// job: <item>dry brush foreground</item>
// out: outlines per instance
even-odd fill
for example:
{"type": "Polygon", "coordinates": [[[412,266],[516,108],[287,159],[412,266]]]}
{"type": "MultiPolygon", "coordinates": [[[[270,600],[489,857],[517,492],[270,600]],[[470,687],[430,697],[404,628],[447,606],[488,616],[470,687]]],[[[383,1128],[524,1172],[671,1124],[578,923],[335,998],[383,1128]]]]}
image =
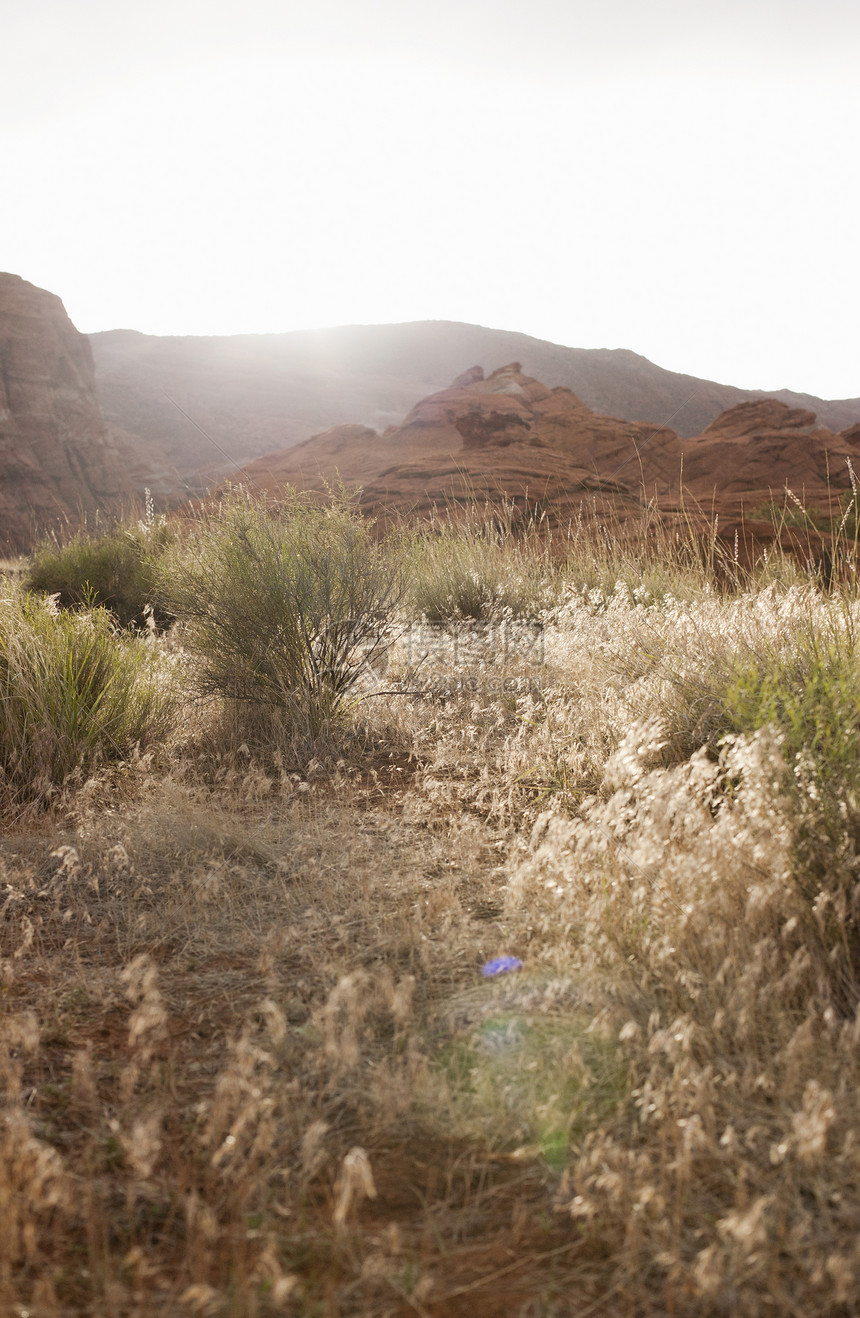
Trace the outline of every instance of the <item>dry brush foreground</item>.
{"type": "MultiPolygon", "coordinates": [[[[170,738],[98,770],[48,813],[11,816],[0,840],[3,903],[0,1182],[0,1306],[11,1315],[254,1315],[850,1315],[860,1311],[860,1164],[857,842],[859,827],[857,604],[805,584],[721,596],[699,583],[684,597],[630,584],[609,590],[571,584],[537,633],[525,622],[402,634],[376,692],[368,675],[364,700],[302,760],[211,737],[212,709],[186,703],[170,738]],[[520,958],[522,970],[482,979],[481,964],[500,953],[520,958]]],[[[171,682],[187,662],[170,638],[158,642],[171,682]]]]}

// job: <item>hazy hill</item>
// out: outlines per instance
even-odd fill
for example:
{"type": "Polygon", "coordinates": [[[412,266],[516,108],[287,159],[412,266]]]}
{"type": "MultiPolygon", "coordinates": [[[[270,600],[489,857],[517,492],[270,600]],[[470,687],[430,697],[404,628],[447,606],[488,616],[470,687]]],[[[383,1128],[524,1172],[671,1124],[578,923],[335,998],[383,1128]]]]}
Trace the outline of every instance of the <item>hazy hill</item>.
{"type": "Polygon", "coordinates": [[[113,430],[138,437],[138,454],[150,485],[169,493],[176,487],[175,468],[194,490],[201,490],[233,468],[267,452],[284,449],[336,424],[358,423],[379,431],[399,422],[418,401],[447,386],[452,379],[477,362],[491,370],[513,360],[548,387],[566,386],[595,412],[656,425],[668,424],[682,438],[699,434],[726,409],[747,400],[774,396],[789,405],[814,411],[820,424],[836,432],[860,419],[860,398],[831,402],[786,390],[773,394],[739,389],[666,370],[627,349],[571,349],[521,334],[441,321],[220,337],[157,337],[120,329],[91,336],[102,408],[113,430]]]}

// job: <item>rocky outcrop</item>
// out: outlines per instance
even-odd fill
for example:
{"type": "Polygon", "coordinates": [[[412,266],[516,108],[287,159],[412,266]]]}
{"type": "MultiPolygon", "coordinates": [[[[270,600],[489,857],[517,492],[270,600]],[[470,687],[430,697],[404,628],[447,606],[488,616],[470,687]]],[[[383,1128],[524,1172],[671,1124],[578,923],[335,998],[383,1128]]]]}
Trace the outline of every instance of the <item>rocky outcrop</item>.
{"type": "Polygon", "coordinates": [[[379,434],[365,428],[338,426],[299,445],[251,462],[237,479],[274,493],[285,484],[319,490],[336,478],[361,487],[364,507],[376,514],[425,513],[435,506],[471,498],[491,503],[510,502],[523,508],[550,507],[559,518],[575,514],[585,500],[599,507],[623,505],[629,511],[640,507],[642,498],[676,489],[681,467],[681,441],[671,430],[594,414],[569,388],[550,388],[524,373],[516,361],[485,375],[478,366],[458,376],[450,387],[432,394],[415,405],[400,424],[379,434]]]}
{"type": "Polygon", "coordinates": [[[516,413],[492,411],[488,413],[474,411],[455,418],[455,426],[462,439],[465,450],[493,447],[503,448],[518,441],[522,441],[529,435],[531,428],[529,421],[516,413]]]}
{"type": "Polygon", "coordinates": [[[852,455],[851,440],[819,424],[814,411],[791,407],[774,398],[740,404],[724,412],[686,450],[684,470],[685,486],[702,500],[713,500],[723,515],[734,515],[775,501],[780,505],[787,489],[808,508],[827,509],[850,486],[850,472],[846,459],[852,455]]]}
{"type": "Polygon", "coordinates": [[[60,522],[73,526],[101,511],[112,511],[132,492],[125,479],[119,454],[108,439],[96,394],[92,354],[88,340],[71,323],[59,298],[12,274],[0,273],[0,552],[7,555],[26,550],[43,533],[60,522]]]}
{"type": "MultiPolygon", "coordinates": [[[[452,385],[417,402],[400,424],[379,434],[366,427],[338,426],[291,449],[268,455],[247,466],[239,479],[274,493],[285,483],[317,491],[336,478],[362,487],[363,506],[376,515],[418,514],[468,498],[534,509],[536,505],[554,520],[562,521],[583,511],[640,516],[643,506],[655,504],[685,527],[691,518],[733,530],[750,522],[753,511],[782,503],[786,487],[807,506],[827,516],[840,502],[852,479],[848,459],[857,458],[860,424],[838,434],[818,424],[814,412],[774,399],[746,400],[725,411],[697,437],[682,439],[669,428],[598,415],[566,387],[550,388],[524,373],[516,361],[487,375],[477,366],[458,376],[452,385]]],[[[764,524],[754,533],[761,539],[773,534],[764,524]]]]}
{"type": "Polygon", "coordinates": [[[703,437],[731,436],[736,439],[745,436],[754,436],[769,432],[800,431],[811,431],[816,425],[816,414],[809,410],[789,407],[786,403],[773,398],[742,402],[726,410],[704,430],[703,437]]]}

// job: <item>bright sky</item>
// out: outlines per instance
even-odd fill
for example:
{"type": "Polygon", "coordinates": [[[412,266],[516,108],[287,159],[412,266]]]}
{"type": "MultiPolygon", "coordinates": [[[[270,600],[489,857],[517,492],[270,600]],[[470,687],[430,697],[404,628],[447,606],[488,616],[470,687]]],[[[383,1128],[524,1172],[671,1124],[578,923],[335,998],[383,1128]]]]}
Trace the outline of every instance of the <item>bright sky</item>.
{"type": "Polygon", "coordinates": [[[630,347],[665,367],[745,387],[798,389],[826,397],[860,397],[857,319],[860,306],[860,7],[855,0],[175,0],[0,0],[3,33],[0,84],[0,266],[60,295],[79,330],[127,327],[154,334],[221,334],[430,319],[459,320],[520,331],[573,347],[630,347]]]}

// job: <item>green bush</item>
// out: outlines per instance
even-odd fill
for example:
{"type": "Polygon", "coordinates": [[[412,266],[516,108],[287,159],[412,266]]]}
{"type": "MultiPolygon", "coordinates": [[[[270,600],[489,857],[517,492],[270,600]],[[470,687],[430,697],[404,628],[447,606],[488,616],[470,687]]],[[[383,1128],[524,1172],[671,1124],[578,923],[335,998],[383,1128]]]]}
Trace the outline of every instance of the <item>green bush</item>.
{"type": "Polygon", "coordinates": [[[390,622],[401,597],[401,572],[397,559],[378,545],[345,496],[333,498],[327,507],[293,496],[272,508],[237,495],[211,518],[196,540],[164,561],[160,577],[160,601],[185,624],[186,643],[200,658],[199,691],[301,718],[313,733],[336,714],[358,680],[388,647],[390,622]]]}
{"type": "Polygon", "coordinates": [[[741,661],[730,678],[722,697],[727,723],[733,731],[750,732],[771,723],[782,732],[785,755],[793,771],[794,785],[803,798],[803,812],[813,811],[815,823],[807,842],[816,849],[819,842],[830,856],[852,835],[854,846],[860,848],[860,644],[851,627],[841,628],[836,615],[826,628],[801,630],[792,649],[772,657],[766,666],[741,661]]]}
{"type": "Polygon", "coordinates": [[[0,793],[10,803],[21,803],[47,799],[76,779],[82,780],[101,762],[118,760],[127,756],[136,744],[143,744],[167,731],[173,699],[155,670],[152,652],[140,638],[118,634],[114,621],[105,609],[60,612],[30,594],[7,587],[0,597],[0,793]]]}
{"type": "Polygon", "coordinates": [[[783,733],[786,752],[791,758],[804,751],[815,758],[824,779],[842,781],[860,772],[860,672],[854,638],[834,632],[829,636],[811,631],[800,633],[791,651],[772,655],[768,664],[763,666],[747,658],[739,660],[735,671],[730,675],[722,700],[728,724],[734,731],[749,732],[774,723],[783,733]]]}
{"type": "Polygon", "coordinates": [[[154,585],[158,558],[175,538],[175,532],[166,522],[151,521],[120,524],[100,534],[81,530],[63,544],[48,539],[35,550],[24,578],[24,586],[32,592],[55,596],[62,607],[71,608],[94,604],[108,608],[121,625],[143,627],[150,615],[163,624],[168,616],[155,606],[154,585]]]}

